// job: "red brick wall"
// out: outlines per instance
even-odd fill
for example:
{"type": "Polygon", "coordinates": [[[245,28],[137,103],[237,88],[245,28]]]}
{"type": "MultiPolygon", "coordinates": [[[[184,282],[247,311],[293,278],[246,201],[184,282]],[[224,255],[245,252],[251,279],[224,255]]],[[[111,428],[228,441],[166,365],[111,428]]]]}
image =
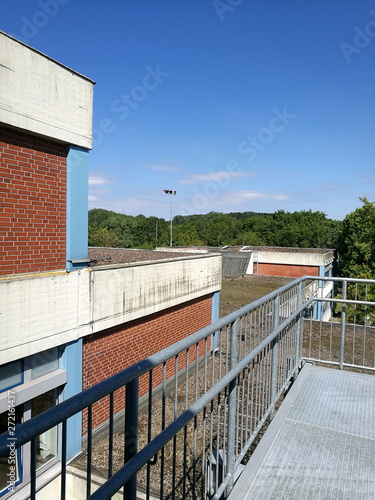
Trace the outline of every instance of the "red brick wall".
{"type": "MultiPolygon", "coordinates": [[[[143,318],[112,329],[107,330],[83,339],[83,390],[88,388],[131,365],[172,344],[211,323],[212,297],[209,295],[143,318]]],[[[93,428],[109,418],[108,410],[109,404],[108,398],[94,405],[93,410],[93,428]]],[[[115,414],[124,408],[124,390],[119,390],[115,397],[115,414]]],[[[139,395],[144,395],[148,390],[148,377],[141,377],[139,395]]],[[[154,370],[153,377],[153,387],[158,386],[162,380],[162,370],[154,370]]],[[[167,376],[171,374],[174,369],[174,359],[167,367],[167,376]]],[[[179,369],[183,368],[185,364],[184,356],[180,356],[179,361],[179,369]]],[[[195,348],[189,355],[189,362],[193,362],[195,355],[195,348]]],[[[86,419],[84,415],[84,435],[86,431],[86,419]]],[[[202,353],[204,345],[199,346],[202,353]]]]}
{"type": "Polygon", "coordinates": [[[300,277],[305,275],[318,276],[319,274],[319,268],[316,266],[304,266],[294,265],[278,264],[274,264],[258,263],[258,275],[272,276],[295,277],[300,277]]]}
{"type": "Polygon", "coordinates": [[[0,129],[0,274],[9,274],[40,271],[62,269],[66,268],[66,162],[67,150],[66,146],[1,127],[0,129]]]}

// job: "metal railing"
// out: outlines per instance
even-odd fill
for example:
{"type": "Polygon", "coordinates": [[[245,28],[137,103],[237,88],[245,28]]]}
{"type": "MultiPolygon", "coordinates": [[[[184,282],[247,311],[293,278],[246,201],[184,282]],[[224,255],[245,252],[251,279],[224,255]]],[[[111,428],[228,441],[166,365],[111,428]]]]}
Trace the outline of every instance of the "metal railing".
{"type": "MultiPolygon", "coordinates": [[[[175,499],[195,498],[216,499],[227,497],[247,460],[256,441],[272,418],[281,397],[298,373],[304,360],[326,363],[340,367],[375,370],[375,281],[305,277],[296,280],[102,382],[18,426],[14,438],[17,448],[31,442],[31,468],[30,498],[34,500],[36,493],[36,441],[38,436],[57,425],[61,427],[61,449],[60,498],[68,498],[67,489],[71,469],[77,465],[84,472],[85,498],[96,499],[118,498],[175,499]],[[84,414],[85,452],[67,467],[66,458],[68,418],[80,412],[84,414]],[[107,437],[96,443],[93,423],[99,405],[107,409],[107,437]],[[121,414],[121,430],[116,432],[114,409],[119,398],[123,398],[125,411],[121,414]],[[101,474],[101,486],[93,479],[101,474]]],[[[7,457],[9,437],[5,432],[0,438],[0,457],[7,457]]]]}
{"type": "Polygon", "coordinates": [[[302,355],[305,360],[338,366],[342,368],[359,369],[370,371],[375,371],[375,280],[340,278],[319,278],[320,288],[315,304],[321,310],[313,312],[314,305],[306,310],[304,325],[304,343],[302,355]],[[333,291],[327,296],[323,293],[328,284],[333,291]],[[323,321],[328,312],[329,321],[323,321]]]}

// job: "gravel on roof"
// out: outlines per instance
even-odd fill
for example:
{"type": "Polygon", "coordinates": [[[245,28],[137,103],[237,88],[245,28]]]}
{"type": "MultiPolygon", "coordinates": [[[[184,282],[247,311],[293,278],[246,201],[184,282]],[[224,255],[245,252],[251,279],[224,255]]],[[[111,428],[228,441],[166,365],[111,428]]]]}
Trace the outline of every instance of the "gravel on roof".
{"type": "Polygon", "coordinates": [[[111,265],[113,264],[132,263],[168,259],[175,259],[190,256],[186,252],[180,253],[176,252],[160,251],[137,249],[110,248],[108,247],[90,247],[88,252],[89,258],[92,261],[91,266],[111,265]]]}

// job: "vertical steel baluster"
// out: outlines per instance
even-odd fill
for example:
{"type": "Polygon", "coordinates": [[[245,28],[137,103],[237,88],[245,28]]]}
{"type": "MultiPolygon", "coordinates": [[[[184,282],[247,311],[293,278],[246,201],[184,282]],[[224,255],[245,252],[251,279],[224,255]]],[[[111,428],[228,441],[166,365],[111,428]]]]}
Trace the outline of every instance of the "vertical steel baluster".
{"type": "MultiPolygon", "coordinates": [[[[177,438],[177,434],[173,438],[173,455],[172,478],[172,499],[176,499],[176,487],[175,489],[176,481],[176,470],[177,438]]],[[[174,420],[176,420],[178,413],[178,354],[175,357],[175,371],[174,378],[175,376],[174,385],[174,420]]]]}
{"type": "Polygon", "coordinates": [[[33,438],[30,442],[30,474],[31,478],[30,479],[30,500],[35,500],[36,496],[36,439],[38,438],[33,438]]]}
{"type": "MultiPolygon", "coordinates": [[[[139,411],[138,407],[139,395],[139,379],[135,378],[126,385],[126,396],[125,419],[125,423],[124,446],[125,446],[124,459],[125,463],[126,463],[137,454],[138,428],[138,417],[139,411]]],[[[136,474],[124,485],[123,492],[123,498],[127,500],[136,500],[137,492],[137,476],[136,474]]]]}
{"type": "Polygon", "coordinates": [[[61,437],[62,435],[61,454],[61,486],[60,490],[61,500],[65,500],[66,496],[66,467],[67,455],[66,451],[67,439],[67,420],[62,421],[62,432],[61,437]]]}
{"type": "Polygon", "coordinates": [[[90,496],[91,492],[91,477],[92,455],[92,408],[91,404],[88,408],[87,423],[88,427],[87,444],[87,467],[86,490],[86,495],[87,499],[90,496]]]}
{"type": "Polygon", "coordinates": [[[112,477],[113,469],[113,436],[114,414],[114,392],[110,393],[109,410],[109,420],[108,443],[108,478],[112,477]]]}
{"type": "MultiPolygon", "coordinates": [[[[278,352],[279,340],[280,334],[272,341],[271,348],[271,369],[270,392],[270,399],[269,403],[271,407],[270,419],[272,420],[274,418],[275,410],[275,403],[277,383],[278,357],[278,352]]],[[[277,328],[279,323],[280,301],[280,297],[281,296],[277,295],[274,302],[273,331],[277,328]]]]}
{"type": "MultiPolygon", "coordinates": [[[[151,369],[149,373],[148,396],[148,423],[147,427],[148,427],[147,433],[148,433],[147,439],[147,443],[151,442],[152,436],[152,405],[153,397],[152,393],[153,389],[153,372],[151,369]]],[[[146,500],[150,500],[150,493],[151,471],[151,466],[156,464],[157,454],[154,459],[148,462],[146,468],[146,500]]]]}
{"type": "MultiPolygon", "coordinates": [[[[162,415],[161,430],[164,430],[166,425],[166,362],[163,362],[163,369],[162,392],[162,415]]],[[[164,494],[164,470],[165,450],[164,446],[160,451],[160,498],[163,498],[164,494]]]]}
{"type": "MultiPolygon", "coordinates": [[[[227,450],[227,455],[228,473],[230,476],[226,491],[227,496],[232,489],[234,482],[234,468],[236,456],[235,450],[236,446],[235,440],[236,436],[236,427],[237,387],[237,377],[229,383],[228,409],[228,427],[227,450]]],[[[238,344],[238,318],[232,325],[231,331],[230,364],[230,369],[234,368],[238,361],[238,354],[237,350],[238,344]]],[[[225,455],[223,459],[225,462],[225,455]]]]}
{"type": "MultiPolygon", "coordinates": [[[[345,301],[342,305],[341,319],[340,340],[340,355],[339,359],[340,367],[341,371],[343,369],[344,359],[345,341],[346,307],[346,303],[345,301]]],[[[342,299],[345,300],[347,299],[347,282],[343,280],[342,293],[342,299]]]]}
{"type": "MultiPolygon", "coordinates": [[[[301,346],[302,324],[302,315],[300,314],[297,319],[296,335],[295,340],[295,352],[294,369],[296,370],[300,363],[301,355],[301,346]]],[[[302,283],[301,281],[298,285],[297,306],[297,310],[302,304],[302,294],[303,292],[302,283]]],[[[295,375],[297,374],[296,372],[295,375]]]]}

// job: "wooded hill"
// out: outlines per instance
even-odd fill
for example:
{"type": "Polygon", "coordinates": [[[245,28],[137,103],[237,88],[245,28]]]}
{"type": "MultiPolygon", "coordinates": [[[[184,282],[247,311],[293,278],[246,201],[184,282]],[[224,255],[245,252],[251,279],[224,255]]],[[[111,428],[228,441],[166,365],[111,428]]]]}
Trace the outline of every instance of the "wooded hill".
{"type": "MultiPolygon", "coordinates": [[[[175,216],[173,220],[173,246],[205,245],[212,246],[237,245],[272,246],[316,248],[336,248],[343,222],[327,218],[323,212],[304,211],[291,213],[281,210],[272,214],[249,212],[238,212],[228,213],[212,212],[203,215],[175,216]]],[[[153,217],[146,217],[142,215],[130,216],[102,209],[91,209],[89,213],[89,246],[107,246],[129,248],[145,248],[152,249],[158,246],[168,246],[170,235],[170,223],[164,219],[153,217]]]]}

